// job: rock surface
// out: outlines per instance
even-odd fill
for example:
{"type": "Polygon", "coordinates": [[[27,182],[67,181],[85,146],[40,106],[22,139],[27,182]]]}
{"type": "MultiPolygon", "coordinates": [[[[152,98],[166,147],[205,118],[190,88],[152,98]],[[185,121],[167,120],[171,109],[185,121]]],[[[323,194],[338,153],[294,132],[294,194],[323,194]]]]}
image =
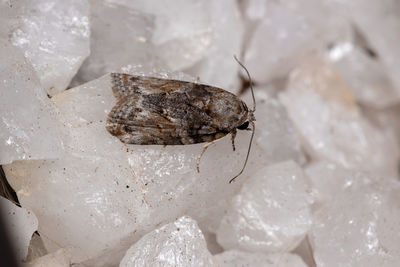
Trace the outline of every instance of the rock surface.
{"type": "Polygon", "coordinates": [[[233,198],[231,206],[227,211],[222,220],[217,233],[217,241],[225,249],[239,249],[254,252],[283,252],[290,251],[296,247],[306,234],[312,224],[310,209],[311,199],[308,193],[308,186],[302,170],[299,166],[292,162],[284,162],[268,167],[262,168],[249,180],[245,182],[240,192],[233,198]]]}
{"type": "Polygon", "coordinates": [[[24,57],[20,51],[7,42],[0,40],[0,56],[2,60],[0,67],[0,141],[0,164],[7,164],[17,160],[22,160],[52,158],[60,157],[63,153],[63,148],[61,138],[60,124],[58,120],[57,111],[42,88],[39,80],[31,65],[24,57]]]}
{"type": "Polygon", "coordinates": [[[207,249],[206,243],[202,234],[195,221],[189,217],[184,216],[172,223],[163,226],[145,235],[127,251],[119,266],[122,267],[159,266],[171,267],[200,266],[214,266],[213,258],[207,249]]]}
{"type": "Polygon", "coordinates": [[[304,141],[305,147],[314,160],[325,160],[337,163],[347,168],[376,172],[386,175],[396,177],[398,172],[398,166],[399,153],[396,140],[390,132],[376,127],[364,117],[354,100],[354,95],[348,86],[330,66],[318,59],[312,58],[292,73],[286,91],[280,94],[280,99],[286,108],[298,131],[304,141]]]}
{"type": "Polygon", "coordinates": [[[74,75],[76,74],[83,61],[89,54],[89,39],[90,35],[89,22],[89,4],[87,0],[54,1],[48,0],[31,1],[27,0],[21,1],[4,1],[0,5],[0,11],[1,17],[0,22],[0,34],[2,38],[7,39],[15,46],[18,47],[23,54],[32,65],[36,72],[44,89],[51,95],[53,95],[66,89],[74,75]]]}
{"type": "Polygon", "coordinates": [[[21,261],[25,260],[28,253],[28,248],[32,235],[38,228],[38,220],[33,212],[24,208],[21,208],[16,205],[8,200],[0,196],[0,209],[2,221],[6,224],[4,226],[7,231],[8,237],[12,243],[13,249],[16,255],[17,260],[21,261]]]}
{"type": "Polygon", "coordinates": [[[232,250],[230,251],[226,251],[223,253],[214,256],[217,266],[226,267],[241,267],[245,266],[258,267],[278,267],[282,266],[289,267],[308,267],[302,260],[299,256],[290,253],[274,254],[252,253],[232,250]]]}
{"type": "Polygon", "coordinates": [[[309,236],[313,248],[315,263],[319,266],[397,266],[400,260],[400,246],[399,239],[400,227],[398,221],[400,214],[399,198],[400,194],[400,185],[398,181],[385,182],[368,184],[363,186],[350,188],[347,190],[337,194],[335,198],[328,204],[321,207],[314,215],[314,224],[309,236]]]}

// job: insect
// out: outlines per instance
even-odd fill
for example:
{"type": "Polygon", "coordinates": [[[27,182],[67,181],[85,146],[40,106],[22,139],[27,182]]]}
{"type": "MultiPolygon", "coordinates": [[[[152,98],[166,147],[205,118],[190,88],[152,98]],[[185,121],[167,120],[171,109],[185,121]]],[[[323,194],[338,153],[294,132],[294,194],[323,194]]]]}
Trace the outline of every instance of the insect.
{"type": "MultiPolygon", "coordinates": [[[[197,171],[199,172],[200,159],[208,147],[214,142],[231,133],[232,146],[235,151],[234,141],[237,130],[247,130],[250,124],[252,128],[252,133],[245,162],[240,172],[228,182],[232,183],[244,170],[248,159],[255,130],[254,118],[255,106],[255,100],[252,85],[253,108],[249,110],[244,102],[235,95],[222,89],[202,84],[180,81],[115,73],[111,74],[112,89],[117,102],[110,112],[107,119],[106,128],[111,134],[119,138],[121,142],[129,144],[146,145],[186,145],[207,142],[197,160],[197,171]]],[[[245,69],[251,84],[251,79],[248,71],[235,56],[236,61],[245,69]]]]}

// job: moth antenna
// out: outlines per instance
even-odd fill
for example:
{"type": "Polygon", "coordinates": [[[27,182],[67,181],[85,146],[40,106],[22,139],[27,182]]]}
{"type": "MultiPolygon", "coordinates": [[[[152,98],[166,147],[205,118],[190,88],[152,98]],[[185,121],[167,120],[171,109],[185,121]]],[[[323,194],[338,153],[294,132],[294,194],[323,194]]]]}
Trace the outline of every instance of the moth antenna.
{"type": "Polygon", "coordinates": [[[253,129],[250,141],[248,148],[247,154],[246,157],[245,162],[240,172],[234,177],[228,182],[231,183],[236,179],[236,178],[242,174],[247,164],[250,153],[251,148],[253,139],[255,132],[255,125],[253,121],[249,122],[251,123],[253,129]]]}
{"type": "Polygon", "coordinates": [[[256,108],[256,104],[255,97],[253,89],[253,85],[251,77],[249,72],[245,66],[240,62],[236,56],[235,54],[234,57],[234,58],[237,62],[245,71],[246,72],[249,79],[250,87],[252,95],[253,103],[253,107],[252,112],[255,112],[256,108]]]}

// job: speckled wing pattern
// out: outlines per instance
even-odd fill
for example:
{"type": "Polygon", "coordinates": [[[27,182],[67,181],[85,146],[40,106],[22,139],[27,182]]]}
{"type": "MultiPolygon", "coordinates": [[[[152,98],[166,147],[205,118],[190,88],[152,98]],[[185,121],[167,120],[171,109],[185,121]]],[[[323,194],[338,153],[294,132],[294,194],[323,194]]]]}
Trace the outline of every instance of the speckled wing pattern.
{"type": "MultiPolygon", "coordinates": [[[[236,110],[229,111],[231,101],[238,98],[234,95],[221,89],[205,85],[181,81],[135,76],[126,74],[112,73],[111,78],[113,92],[118,101],[108,115],[106,127],[111,134],[118,137],[123,143],[145,145],[180,145],[209,142],[222,137],[236,129],[242,122],[237,119],[238,115],[236,110]],[[225,110],[214,112],[215,107],[221,106],[228,104],[227,111],[235,116],[221,116],[225,110]]],[[[238,99],[239,103],[234,103],[247,112],[247,107],[238,99]]]]}

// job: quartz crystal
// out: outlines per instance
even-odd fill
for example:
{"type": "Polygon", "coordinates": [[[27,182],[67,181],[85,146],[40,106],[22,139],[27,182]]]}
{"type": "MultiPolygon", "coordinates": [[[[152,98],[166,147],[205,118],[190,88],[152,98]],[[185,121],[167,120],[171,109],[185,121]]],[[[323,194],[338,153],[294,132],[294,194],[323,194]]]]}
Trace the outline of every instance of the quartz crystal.
{"type": "Polygon", "coordinates": [[[130,64],[152,66],[155,59],[153,52],[155,49],[151,42],[152,32],[154,29],[154,18],[150,15],[139,12],[132,8],[116,3],[108,1],[91,1],[91,17],[90,56],[86,59],[78,73],[76,80],[80,82],[90,81],[112,71],[117,71],[122,67],[130,64]]]}
{"type": "Polygon", "coordinates": [[[242,267],[246,266],[257,267],[279,267],[283,266],[288,267],[308,267],[302,260],[299,256],[289,253],[276,253],[272,254],[254,253],[244,252],[242,251],[230,250],[214,256],[217,266],[224,267],[242,267]]]}
{"type": "Polygon", "coordinates": [[[61,156],[63,152],[62,142],[60,138],[61,134],[59,127],[61,126],[58,120],[57,111],[46,95],[31,65],[24,57],[20,51],[7,42],[0,40],[0,56],[2,60],[0,67],[0,164],[6,164],[18,160],[53,158],[61,156]]]}
{"type": "Polygon", "coordinates": [[[22,261],[26,258],[28,251],[28,247],[33,233],[37,230],[38,226],[38,220],[32,211],[19,207],[10,201],[0,196],[0,209],[2,221],[5,223],[4,227],[7,231],[8,237],[12,243],[13,249],[16,255],[17,260],[22,261]]]}
{"type": "MultiPolygon", "coordinates": [[[[280,162],[287,160],[293,160],[302,166],[306,161],[306,157],[301,148],[301,142],[297,136],[293,122],[290,120],[285,108],[279,101],[279,100],[270,93],[270,88],[259,87],[255,89],[255,96],[257,108],[255,115],[257,120],[256,122],[255,142],[257,145],[256,149],[261,148],[263,156],[270,164],[280,162]]],[[[244,97],[248,106],[251,107],[253,106],[249,92],[244,97]]]]}
{"type": "Polygon", "coordinates": [[[342,19],[331,15],[331,11],[324,3],[324,1],[312,0],[264,1],[250,0],[246,6],[245,17],[251,21],[257,22],[249,25],[254,32],[246,41],[245,63],[255,81],[261,83],[267,83],[275,79],[285,77],[294,68],[299,64],[311,53],[318,51],[323,52],[329,44],[337,42],[351,39],[352,35],[351,29],[348,21],[342,19]],[[322,19],[325,23],[319,23],[322,19]]]}
{"type": "Polygon", "coordinates": [[[14,46],[18,47],[32,65],[36,72],[44,89],[51,95],[53,95],[67,88],[72,78],[77,72],[83,61],[89,54],[89,38],[90,34],[89,25],[89,5],[87,0],[75,0],[63,1],[41,0],[35,1],[23,0],[21,1],[4,1],[0,5],[0,37],[4,39],[8,39],[14,46]]]}
{"type": "Polygon", "coordinates": [[[210,18],[210,22],[207,28],[212,29],[212,38],[208,49],[202,60],[190,68],[185,69],[184,71],[196,77],[200,77],[201,81],[214,86],[236,93],[239,86],[238,73],[241,68],[233,57],[235,55],[240,56],[240,52],[242,37],[244,29],[236,1],[224,0],[217,1],[209,0],[210,4],[209,14],[210,18]]]}
{"type": "Polygon", "coordinates": [[[214,264],[212,255],[208,251],[204,237],[196,222],[189,217],[184,216],[171,223],[165,225],[145,235],[127,251],[119,266],[122,267],[160,266],[181,267],[213,266],[214,264]]]}
{"type": "Polygon", "coordinates": [[[353,92],[335,71],[327,64],[317,58],[309,58],[306,63],[297,68],[291,75],[286,91],[280,94],[280,99],[286,108],[300,135],[304,141],[305,147],[313,159],[325,160],[337,163],[346,168],[351,168],[366,171],[378,172],[385,176],[397,177],[399,153],[396,141],[390,132],[376,127],[364,117],[354,100],[353,92]]]}
{"type": "Polygon", "coordinates": [[[350,266],[355,267],[360,266],[398,266],[400,259],[400,227],[398,219],[400,216],[400,183],[397,181],[387,181],[389,182],[372,183],[349,188],[349,189],[337,194],[332,201],[321,207],[314,215],[314,224],[309,235],[314,253],[314,258],[317,266],[350,266]]]}
{"type": "Polygon", "coordinates": [[[70,261],[70,255],[63,249],[59,249],[59,250],[55,252],[41,257],[29,262],[22,265],[22,267],[69,267],[71,266],[70,261]]]}
{"type": "Polygon", "coordinates": [[[332,67],[342,76],[345,81],[351,88],[357,101],[368,106],[378,108],[384,108],[398,102],[400,91],[394,86],[392,81],[388,75],[385,67],[380,61],[375,58],[370,56],[365,49],[350,42],[345,42],[343,43],[339,43],[332,47],[328,53],[328,59],[333,65],[332,67]]]}
{"type": "Polygon", "coordinates": [[[116,0],[112,1],[92,2],[92,18],[93,30],[91,46],[92,53],[80,71],[77,79],[81,81],[87,81],[129,65],[142,67],[147,71],[155,68],[171,71],[183,71],[194,76],[199,77],[202,82],[232,91],[236,90],[238,83],[237,74],[239,66],[232,56],[239,55],[240,51],[243,27],[236,1],[223,0],[219,1],[208,1],[181,0],[171,3],[154,0],[143,1],[116,0]]]}
{"type": "Polygon", "coordinates": [[[251,179],[245,182],[240,192],[233,198],[231,206],[227,211],[221,222],[217,234],[217,240],[224,249],[240,249],[253,252],[285,252],[294,249],[300,242],[306,234],[311,225],[311,217],[310,208],[311,200],[308,190],[308,186],[302,170],[299,166],[292,162],[285,162],[260,169],[251,179]]]}
{"type": "Polygon", "coordinates": [[[385,71],[397,90],[397,95],[396,100],[399,101],[400,93],[400,66],[398,63],[400,60],[400,51],[398,48],[400,41],[400,23],[399,19],[400,7],[400,2],[396,0],[370,1],[368,0],[343,1],[339,0],[325,0],[331,7],[331,9],[338,13],[336,16],[347,17],[361,33],[364,40],[365,46],[373,52],[377,58],[383,65],[382,69],[385,71]]]}
{"type": "Polygon", "coordinates": [[[305,171],[310,181],[317,206],[318,205],[331,203],[335,199],[336,195],[351,187],[356,188],[364,184],[368,184],[388,179],[393,179],[393,177],[383,177],[377,174],[354,170],[345,169],[341,165],[334,163],[323,161],[319,161],[308,165],[305,171]]]}

